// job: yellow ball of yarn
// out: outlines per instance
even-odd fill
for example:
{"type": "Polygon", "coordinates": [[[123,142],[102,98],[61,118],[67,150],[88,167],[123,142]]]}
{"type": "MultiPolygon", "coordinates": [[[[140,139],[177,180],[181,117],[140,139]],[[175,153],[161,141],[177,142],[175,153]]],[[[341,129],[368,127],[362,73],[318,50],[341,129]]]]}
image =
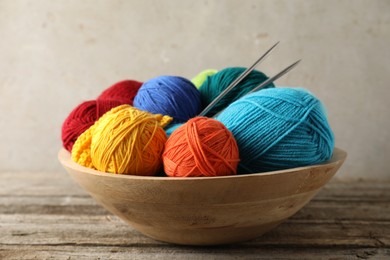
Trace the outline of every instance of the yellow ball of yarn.
{"type": "Polygon", "coordinates": [[[211,76],[217,73],[218,71],[214,69],[208,69],[201,72],[192,79],[191,78],[191,82],[197,87],[195,88],[199,88],[209,76],[211,76]]]}
{"type": "Polygon", "coordinates": [[[82,165],[87,167],[94,168],[100,171],[122,174],[143,175],[154,175],[162,168],[162,161],[161,156],[167,138],[163,127],[167,125],[172,121],[171,117],[158,114],[153,114],[140,110],[128,105],[123,105],[114,108],[105,114],[92,126],[78,138],[73,147],[72,152],[72,156],[73,160],[82,165]]]}

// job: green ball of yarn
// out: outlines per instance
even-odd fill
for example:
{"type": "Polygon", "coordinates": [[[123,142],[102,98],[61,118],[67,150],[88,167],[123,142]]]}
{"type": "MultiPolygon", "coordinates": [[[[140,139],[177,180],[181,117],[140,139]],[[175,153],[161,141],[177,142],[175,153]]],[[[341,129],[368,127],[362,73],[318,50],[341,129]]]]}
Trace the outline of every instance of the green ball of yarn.
{"type": "MultiPolygon", "coordinates": [[[[201,94],[202,104],[204,108],[210,103],[222,92],[238,77],[246,70],[246,68],[240,67],[230,67],[224,69],[213,75],[208,77],[207,78],[204,83],[200,86],[199,90],[201,94]]],[[[206,115],[206,116],[210,117],[216,114],[222,110],[230,104],[244,95],[263,82],[269,78],[263,73],[254,69],[249,75],[248,75],[236,86],[218,102],[215,105],[206,115]]],[[[269,88],[274,87],[274,83],[271,83],[263,88],[269,88]]]]}
{"type": "Polygon", "coordinates": [[[218,71],[214,69],[208,69],[201,72],[192,79],[191,80],[192,83],[198,88],[206,81],[208,77],[213,75],[217,73],[218,71]]]}

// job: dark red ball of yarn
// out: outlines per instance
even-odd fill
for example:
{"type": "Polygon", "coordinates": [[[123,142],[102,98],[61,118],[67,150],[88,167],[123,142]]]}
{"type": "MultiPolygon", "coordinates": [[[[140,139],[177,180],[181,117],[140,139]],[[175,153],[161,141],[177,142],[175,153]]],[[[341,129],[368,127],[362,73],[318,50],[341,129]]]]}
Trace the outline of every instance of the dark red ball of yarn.
{"type": "Polygon", "coordinates": [[[133,105],[133,101],[139,89],[143,83],[141,82],[136,81],[132,80],[124,80],[119,82],[118,82],[113,85],[102,92],[98,98],[100,100],[117,100],[125,104],[133,105]]]}
{"type": "Polygon", "coordinates": [[[91,126],[104,114],[113,108],[123,104],[122,102],[114,100],[90,100],[82,103],[75,108],[64,121],[62,127],[62,139],[64,148],[71,152],[73,145],[79,136],[91,126]]]}

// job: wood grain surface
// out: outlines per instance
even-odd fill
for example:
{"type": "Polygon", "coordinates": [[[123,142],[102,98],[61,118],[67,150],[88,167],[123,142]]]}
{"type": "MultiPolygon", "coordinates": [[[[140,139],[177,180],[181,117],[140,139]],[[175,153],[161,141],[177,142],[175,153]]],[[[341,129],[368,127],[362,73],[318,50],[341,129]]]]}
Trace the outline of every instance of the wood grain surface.
{"type": "Polygon", "coordinates": [[[0,177],[0,259],[240,259],[244,258],[259,259],[390,259],[390,183],[357,181],[349,182],[331,181],[312,201],[296,214],[277,228],[257,239],[243,243],[225,246],[205,247],[178,246],[153,240],[139,233],[95,203],[90,197],[75,184],[65,172],[57,173],[15,173],[1,172],[0,177]]]}

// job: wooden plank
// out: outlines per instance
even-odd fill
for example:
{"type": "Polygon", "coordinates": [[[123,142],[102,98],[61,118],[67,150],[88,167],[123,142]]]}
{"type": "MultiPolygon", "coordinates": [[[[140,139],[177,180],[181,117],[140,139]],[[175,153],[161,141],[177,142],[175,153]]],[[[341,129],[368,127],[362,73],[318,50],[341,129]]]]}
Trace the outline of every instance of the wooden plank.
{"type": "Polygon", "coordinates": [[[359,259],[390,259],[390,249],[374,248],[342,248],[336,247],[312,248],[268,247],[254,247],[238,245],[218,247],[192,247],[164,245],[160,247],[138,246],[134,245],[124,246],[96,246],[74,245],[60,245],[56,246],[44,245],[36,246],[13,245],[0,247],[0,259],[22,260],[25,259],[49,259],[70,260],[75,259],[79,260],[102,259],[187,259],[260,259],[359,259]]]}
{"type": "MultiPolygon", "coordinates": [[[[366,221],[383,220],[388,220],[390,213],[390,200],[385,202],[383,197],[377,200],[373,197],[366,196],[364,199],[357,199],[353,200],[349,197],[343,198],[339,197],[335,199],[329,197],[325,197],[320,194],[296,214],[293,218],[296,219],[317,219],[317,220],[334,218],[338,220],[349,220],[349,219],[366,221]]],[[[87,195],[73,196],[30,196],[24,195],[22,196],[0,196],[0,214],[11,214],[15,213],[22,214],[40,214],[83,215],[106,215],[108,212],[87,195]]]]}
{"type": "MultiPolygon", "coordinates": [[[[52,173],[48,172],[36,172],[32,173],[28,172],[20,172],[16,173],[8,172],[0,172],[0,196],[10,194],[15,195],[57,195],[55,196],[63,195],[65,196],[80,195],[88,194],[80,188],[71,178],[68,174],[64,172],[56,172],[52,173]]],[[[389,182],[360,181],[348,182],[338,180],[337,176],[326,185],[318,195],[335,199],[339,196],[343,197],[358,198],[362,199],[368,195],[380,199],[383,195],[386,200],[390,200],[390,189],[389,182]]]]}
{"type": "Polygon", "coordinates": [[[11,194],[15,196],[20,195],[40,195],[38,196],[47,195],[62,195],[66,196],[77,195],[85,195],[86,193],[71,179],[69,175],[64,172],[58,172],[54,173],[46,172],[36,172],[32,173],[28,172],[19,172],[15,173],[9,172],[0,172],[0,195],[9,195],[11,194]]]}
{"type": "MultiPolygon", "coordinates": [[[[0,172],[0,196],[18,196],[22,195],[33,196],[80,196],[88,194],[76,184],[67,173],[63,172],[50,173],[42,172],[28,173],[30,172],[20,172],[16,173],[6,172],[0,172]]],[[[389,202],[390,200],[390,186],[389,182],[358,181],[352,182],[343,182],[335,178],[330,182],[319,193],[316,198],[337,200],[342,199],[365,201],[371,200],[389,202]]]]}
{"type": "MultiPolygon", "coordinates": [[[[27,173],[23,172],[17,173],[0,172],[0,196],[18,196],[22,195],[35,196],[33,195],[42,196],[75,196],[86,195],[87,193],[80,188],[66,173],[46,173],[42,172],[32,173],[27,173]]],[[[316,196],[325,199],[330,198],[333,200],[347,198],[351,200],[362,200],[388,201],[390,200],[390,186],[389,182],[371,182],[367,181],[347,182],[341,182],[335,178],[323,188],[321,192],[316,196]]]]}
{"type": "MultiPolygon", "coordinates": [[[[105,216],[90,216],[82,215],[74,216],[52,215],[0,215],[1,230],[0,239],[0,244],[24,244],[28,245],[51,244],[66,244],[70,243],[104,245],[117,245],[140,244],[144,243],[153,244],[159,244],[159,243],[140,234],[128,226],[116,217],[111,215],[105,216]]],[[[351,246],[374,247],[390,247],[390,222],[355,221],[313,220],[297,220],[291,219],[272,231],[257,239],[245,243],[266,246],[274,245],[307,246],[351,246]]]]}
{"type": "Polygon", "coordinates": [[[357,181],[351,182],[342,182],[336,178],[330,181],[320,192],[318,196],[325,200],[326,199],[338,200],[339,199],[344,199],[364,201],[368,201],[372,200],[390,202],[390,183],[388,182],[357,181]]]}
{"type": "Polygon", "coordinates": [[[36,195],[32,196],[24,195],[19,196],[0,196],[0,214],[11,214],[15,213],[22,214],[39,214],[37,215],[45,214],[78,215],[105,215],[109,213],[100,205],[99,205],[88,195],[59,196],[40,196],[36,195]]]}
{"type": "MultiPolygon", "coordinates": [[[[346,220],[350,219],[367,221],[372,220],[384,220],[389,219],[390,211],[390,185],[378,184],[367,184],[361,188],[359,183],[353,183],[346,185],[342,183],[332,182],[316,196],[313,200],[294,216],[295,219],[326,219],[335,218],[338,220],[346,220]]],[[[11,214],[15,212],[19,214],[61,214],[65,215],[84,214],[102,215],[107,214],[106,210],[99,206],[85,193],[80,194],[66,195],[57,194],[45,195],[30,194],[22,195],[0,195],[0,214],[11,214]]],[[[49,185],[47,189],[52,189],[49,185]]]]}

